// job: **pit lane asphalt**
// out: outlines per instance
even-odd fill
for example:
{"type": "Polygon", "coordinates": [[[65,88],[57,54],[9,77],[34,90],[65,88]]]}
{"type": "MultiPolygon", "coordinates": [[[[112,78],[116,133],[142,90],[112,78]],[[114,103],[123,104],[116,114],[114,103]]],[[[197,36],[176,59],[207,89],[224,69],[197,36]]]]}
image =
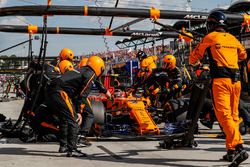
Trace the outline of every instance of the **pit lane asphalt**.
{"type": "MultiPolygon", "coordinates": [[[[220,160],[225,151],[224,139],[220,139],[213,137],[220,131],[217,124],[213,130],[209,130],[204,127],[201,127],[201,134],[197,135],[195,139],[198,141],[198,147],[194,148],[177,148],[173,150],[168,150],[159,148],[159,141],[124,141],[114,137],[113,140],[92,140],[92,146],[80,148],[84,153],[87,153],[88,157],[82,158],[68,158],[64,155],[57,152],[59,147],[57,143],[23,143],[17,139],[1,139],[3,144],[0,144],[0,167],[30,167],[28,166],[37,167],[67,167],[71,166],[78,167],[125,167],[129,166],[138,167],[162,167],[160,166],[169,167],[215,167],[226,166],[230,163],[220,160]]],[[[0,102],[0,112],[9,118],[16,119],[20,113],[23,102],[23,100],[14,100],[16,101],[4,102],[0,102]]],[[[246,149],[250,154],[250,135],[248,134],[244,136],[246,149]]],[[[250,158],[240,165],[242,167],[246,167],[250,166],[250,158]]]]}

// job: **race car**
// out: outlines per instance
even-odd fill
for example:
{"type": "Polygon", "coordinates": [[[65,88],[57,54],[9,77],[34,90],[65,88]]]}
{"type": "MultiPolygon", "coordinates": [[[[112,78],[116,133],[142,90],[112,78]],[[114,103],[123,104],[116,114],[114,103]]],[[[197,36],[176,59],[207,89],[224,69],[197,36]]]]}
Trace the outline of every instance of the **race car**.
{"type": "Polygon", "coordinates": [[[152,118],[152,117],[148,111],[148,107],[150,106],[150,100],[146,98],[140,97],[136,97],[130,93],[128,89],[126,90],[116,89],[115,86],[120,87],[114,84],[117,76],[107,75],[103,77],[105,87],[114,95],[114,100],[112,101],[109,100],[104,96],[102,94],[94,93],[88,97],[91,101],[94,114],[95,130],[100,135],[112,135],[116,134],[131,135],[160,135],[160,130],[152,118]]]}

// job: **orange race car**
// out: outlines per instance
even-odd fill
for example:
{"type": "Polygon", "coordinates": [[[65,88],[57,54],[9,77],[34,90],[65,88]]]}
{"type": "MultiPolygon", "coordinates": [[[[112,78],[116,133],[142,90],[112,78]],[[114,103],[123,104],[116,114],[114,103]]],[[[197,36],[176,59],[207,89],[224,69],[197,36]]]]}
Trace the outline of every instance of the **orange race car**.
{"type": "Polygon", "coordinates": [[[112,93],[114,97],[113,101],[108,100],[105,96],[97,93],[94,93],[88,97],[91,101],[94,113],[94,119],[95,125],[94,130],[100,135],[105,135],[122,134],[126,135],[130,134],[137,135],[159,135],[160,133],[159,127],[155,123],[147,109],[150,105],[150,100],[142,97],[139,98],[132,95],[129,90],[125,91],[119,89],[115,89],[115,87],[119,87],[116,80],[115,76],[107,75],[103,77],[103,82],[106,88],[112,93]]]}

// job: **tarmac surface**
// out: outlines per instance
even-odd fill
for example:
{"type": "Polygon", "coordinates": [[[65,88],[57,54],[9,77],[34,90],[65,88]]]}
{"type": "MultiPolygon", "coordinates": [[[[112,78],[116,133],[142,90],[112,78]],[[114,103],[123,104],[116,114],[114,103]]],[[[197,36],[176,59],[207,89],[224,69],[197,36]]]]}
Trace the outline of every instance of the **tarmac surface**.
{"type": "MultiPolygon", "coordinates": [[[[67,167],[71,166],[78,167],[112,167],[110,166],[119,167],[124,167],[128,166],[139,167],[144,167],[148,166],[161,167],[161,166],[168,167],[219,167],[226,166],[230,163],[219,159],[225,154],[225,148],[224,139],[214,138],[219,131],[218,124],[212,131],[201,126],[201,134],[197,135],[195,139],[198,143],[198,147],[194,148],[176,148],[173,150],[168,150],[159,148],[159,141],[125,141],[118,138],[110,138],[107,140],[98,140],[92,139],[92,146],[80,148],[82,152],[87,153],[88,156],[83,158],[65,157],[65,155],[57,152],[59,147],[57,143],[24,143],[16,139],[1,139],[0,150],[0,167],[30,167],[28,166],[37,167],[67,167]]],[[[22,107],[23,100],[13,100],[15,101],[4,102],[0,102],[0,113],[4,114],[8,118],[17,119],[22,107]]],[[[250,134],[248,134],[244,136],[245,142],[245,147],[250,154],[250,134]]],[[[240,165],[242,167],[250,167],[250,158],[240,165]]]]}

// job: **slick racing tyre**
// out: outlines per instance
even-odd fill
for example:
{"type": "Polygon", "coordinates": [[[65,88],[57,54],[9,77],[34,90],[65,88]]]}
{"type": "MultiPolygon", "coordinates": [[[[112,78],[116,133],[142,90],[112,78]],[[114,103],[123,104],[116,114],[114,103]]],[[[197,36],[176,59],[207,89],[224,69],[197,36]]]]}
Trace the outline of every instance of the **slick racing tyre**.
{"type": "Polygon", "coordinates": [[[100,124],[101,125],[105,124],[105,108],[103,103],[99,101],[91,101],[91,103],[94,115],[94,123],[100,124]]]}

